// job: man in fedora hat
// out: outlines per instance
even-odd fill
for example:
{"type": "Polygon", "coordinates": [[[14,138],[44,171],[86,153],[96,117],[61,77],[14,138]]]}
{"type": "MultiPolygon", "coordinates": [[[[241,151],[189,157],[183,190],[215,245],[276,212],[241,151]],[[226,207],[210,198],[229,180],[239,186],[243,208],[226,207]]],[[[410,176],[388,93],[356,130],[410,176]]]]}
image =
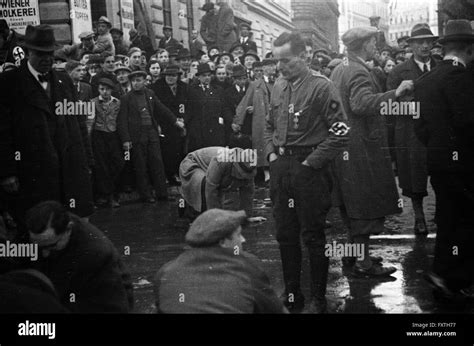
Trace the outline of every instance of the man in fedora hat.
{"type": "Polygon", "coordinates": [[[158,48],[167,49],[170,47],[179,47],[180,50],[182,48],[182,44],[171,36],[173,36],[173,29],[171,26],[165,25],[163,27],[163,33],[164,37],[159,41],[159,45],[158,48]]]}
{"type": "Polygon", "coordinates": [[[415,84],[415,100],[420,101],[421,117],[414,123],[416,135],[427,148],[427,162],[430,180],[436,195],[436,213],[437,233],[434,257],[433,272],[426,277],[434,288],[436,297],[456,301],[473,297],[474,267],[474,221],[472,214],[474,207],[474,143],[473,139],[474,127],[474,83],[472,71],[468,66],[474,60],[473,51],[474,35],[468,20],[449,20],[446,26],[444,36],[439,39],[439,43],[443,45],[445,56],[432,71],[422,76],[415,84]]]}
{"type": "Polygon", "coordinates": [[[250,50],[242,56],[243,63],[243,65],[244,65],[246,69],[247,76],[252,82],[254,79],[253,68],[253,64],[258,61],[259,62],[260,61],[260,57],[258,55],[256,51],[250,50]]]}
{"type": "Polygon", "coordinates": [[[78,36],[81,42],[71,45],[66,45],[57,51],[56,52],[56,56],[62,56],[69,60],[80,61],[85,54],[93,54],[96,47],[94,38],[95,34],[91,31],[84,31],[78,36]]]}
{"type": "Polygon", "coordinates": [[[156,199],[161,200],[168,200],[168,195],[160,146],[159,129],[162,123],[166,122],[180,128],[184,127],[183,123],[165,106],[159,100],[153,91],[145,87],[147,73],[139,70],[129,74],[132,91],[121,98],[121,106],[117,121],[117,128],[125,153],[131,154],[131,160],[135,169],[137,190],[143,202],[155,204],[156,200],[149,185],[154,187],[156,199]]]}
{"type": "Polygon", "coordinates": [[[343,259],[343,264],[352,267],[353,274],[363,277],[382,277],[391,275],[397,268],[382,266],[379,258],[369,256],[370,234],[377,234],[383,231],[385,216],[401,212],[398,206],[398,194],[388,148],[385,119],[381,115],[381,105],[391,100],[397,100],[413,89],[413,82],[404,80],[396,90],[382,92],[382,87],[372,76],[366,61],[374,58],[376,50],[376,41],[377,29],[373,27],[357,27],[349,30],[341,37],[348,51],[348,63],[341,63],[332,72],[331,77],[341,96],[343,110],[347,115],[351,127],[347,152],[350,159],[344,159],[343,155],[337,155],[335,161],[335,186],[334,199],[349,230],[348,241],[364,249],[364,256],[357,260],[353,257],[343,259]]]}
{"type": "Polygon", "coordinates": [[[0,74],[0,104],[8,111],[0,113],[0,168],[0,185],[14,202],[16,221],[22,224],[26,210],[42,200],[57,200],[83,218],[92,214],[93,206],[90,176],[90,168],[93,164],[92,153],[88,139],[85,119],[88,114],[67,114],[66,110],[60,111],[57,105],[76,101],[74,87],[69,75],[51,70],[54,60],[54,50],[58,48],[55,38],[53,28],[47,25],[26,27],[24,47],[28,49],[28,57],[17,70],[0,74]],[[16,159],[20,153],[22,159],[16,159]]]}
{"type": "Polygon", "coordinates": [[[240,36],[236,42],[240,43],[241,44],[243,48],[245,53],[246,53],[250,50],[257,52],[257,46],[255,42],[251,39],[251,28],[250,24],[244,22],[239,25],[240,32],[240,36]]]}
{"type": "Polygon", "coordinates": [[[109,31],[112,36],[113,41],[115,49],[115,54],[118,55],[127,55],[127,54],[129,50],[129,46],[125,41],[123,37],[124,34],[123,31],[117,28],[113,28],[109,31]]]}
{"type": "Polygon", "coordinates": [[[185,119],[186,127],[188,130],[188,146],[187,151],[190,152],[201,148],[213,146],[226,146],[224,108],[222,89],[214,87],[211,83],[211,78],[214,74],[208,63],[202,63],[198,65],[198,69],[196,76],[199,80],[198,84],[190,86],[189,93],[189,104],[185,119]]]}
{"type": "Polygon", "coordinates": [[[182,72],[183,76],[183,78],[187,78],[189,74],[190,70],[191,58],[191,54],[189,50],[185,48],[181,48],[178,52],[178,53],[175,59],[176,64],[179,66],[182,72]]]}
{"type": "MultiPolygon", "coordinates": [[[[189,94],[189,88],[187,84],[180,80],[182,72],[178,65],[168,65],[161,73],[162,78],[152,85],[152,89],[156,95],[160,95],[160,100],[167,108],[171,110],[178,119],[184,121],[185,115],[187,111],[187,105],[189,94]]],[[[161,126],[163,136],[161,139],[161,147],[166,177],[170,185],[180,185],[177,180],[179,165],[184,156],[185,134],[179,129],[167,123],[163,123],[161,126]]]]}
{"type": "Polygon", "coordinates": [[[215,8],[214,3],[210,2],[205,4],[200,9],[206,12],[206,13],[201,19],[200,34],[204,41],[207,47],[209,47],[216,44],[217,40],[217,17],[215,8]]]}
{"type": "Polygon", "coordinates": [[[112,24],[108,18],[102,15],[99,19],[97,26],[97,31],[98,35],[95,47],[93,51],[95,53],[102,54],[106,52],[111,53],[109,54],[115,55],[115,48],[114,44],[113,39],[110,33],[110,29],[112,28],[112,24]]]}
{"type": "MultiPolygon", "coordinates": [[[[408,116],[401,116],[397,117],[389,116],[388,120],[393,120],[395,154],[399,180],[398,182],[404,196],[411,198],[414,215],[414,230],[415,234],[424,236],[428,233],[423,208],[423,199],[427,194],[427,179],[426,152],[425,145],[418,140],[414,133],[414,125],[418,120],[408,116]]],[[[388,76],[387,83],[387,90],[395,90],[404,80],[416,80],[423,74],[428,72],[436,66],[436,61],[431,58],[431,49],[434,42],[439,38],[432,33],[428,24],[423,23],[414,25],[411,31],[411,35],[407,41],[413,51],[412,57],[408,60],[396,66],[388,76]]],[[[403,101],[418,101],[411,98],[403,101]]]]}
{"type": "Polygon", "coordinates": [[[229,211],[218,209],[211,209],[199,216],[191,225],[185,238],[186,242],[190,247],[176,259],[164,265],[157,274],[154,280],[154,289],[157,313],[287,313],[287,311],[278,299],[260,262],[256,257],[244,251],[241,245],[246,241],[242,234],[242,228],[246,222],[246,215],[244,211],[229,211]]]}

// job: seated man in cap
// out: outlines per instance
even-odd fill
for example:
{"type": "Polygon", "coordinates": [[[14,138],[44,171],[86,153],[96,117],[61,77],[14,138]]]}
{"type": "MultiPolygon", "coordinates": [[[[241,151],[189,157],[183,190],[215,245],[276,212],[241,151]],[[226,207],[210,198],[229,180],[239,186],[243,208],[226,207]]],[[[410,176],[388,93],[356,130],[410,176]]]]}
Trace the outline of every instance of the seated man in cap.
{"type": "Polygon", "coordinates": [[[49,277],[54,285],[62,304],[72,312],[83,313],[127,313],[133,308],[133,288],[130,276],[125,269],[117,250],[110,240],[98,229],[93,225],[82,220],[74,214],[67,212],[65,208],[55,201],[46,201],[36,205],[27,212],[26,223],[30,241],[38,246],[40,254],[38,261],[34,262],[34,267],[49,277]]]}
{"type": "Polygon", "coordinates": [[[97,36],[96,46],[93,51],[94,53],[101,54],[107,52],[115,56],[115,48],[114,44],[113,39],[110,33],[110,29],[112,28],[112,24],[108,18],[104,16],[99,18],[97,27],[98,37],[97,36]]]}
{"type": "Polygon", "coordinates": [[[216,44],[217,40],[217,20],[216,9],[213,2],[204,4],[200,10],[207,12],[201,19],[200,33],[207,47],[216,44]]]}
{"type": "Polygon", "coordinates": [[[141,50],[146,52],[146,58],[149,59],[153,55],[154,51],[153,45],[150,38],[146,35],[145,34],[140,32],[135,29],[131,29],[129,32],[130,45],[130,49],[136,47],[140,49],[141,50]]]}
{"type": "Polygon", "coordinates": [[[129,49],[129,45],[124,41],[123,36],[123,31],[117,28],[113,28],[109,31],[112,36],[113,41],[115,49],[115,54],[118,55],[127,55],[129,49]]]}
{"type": "Polygon", "coordinates": [[[287,313],[286,309],[279,300],[271,286],[269,279],[263,270],[261,263],[255,256],[243,251],[242,244],[245,240],[241,233],[246,219],[245,211],[227,211],[219,209],[212,209],[205,212],[194,221],[184,239],[191,247],[174,260],[166,264],[160,269],[155,278],[155,299],[158,313],[287,313]]]}
{"type": "Polygon", "coordinates": [[[95,51],[96,45],[94,39],[94,33],[90,31],[85,31],[87,32],[82,32],[79,36],[81,43],[71,45],[67,45],[56,51],[55,56],[61,56],[69,60],[80,61],[85,54],[91,54],[95,51]]]}

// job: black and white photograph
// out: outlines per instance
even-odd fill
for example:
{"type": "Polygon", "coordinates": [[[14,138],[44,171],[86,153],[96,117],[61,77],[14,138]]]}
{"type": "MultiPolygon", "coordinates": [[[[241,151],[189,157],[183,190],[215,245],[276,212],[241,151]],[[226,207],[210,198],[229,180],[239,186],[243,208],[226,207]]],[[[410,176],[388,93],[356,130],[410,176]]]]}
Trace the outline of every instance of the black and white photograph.
{"type": "Polygon", "coordinates": [[[474,281],[474,0],[0,0],[0,344],[67,344],[222,343],[249,342],[264,344],[382,344],[473,345],[474,281]]]}

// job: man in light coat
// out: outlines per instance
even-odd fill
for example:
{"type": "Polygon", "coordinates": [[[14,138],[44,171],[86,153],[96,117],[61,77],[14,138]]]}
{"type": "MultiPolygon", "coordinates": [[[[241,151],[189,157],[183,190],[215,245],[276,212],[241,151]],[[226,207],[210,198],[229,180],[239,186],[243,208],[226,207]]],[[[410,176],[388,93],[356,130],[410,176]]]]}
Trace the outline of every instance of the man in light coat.
{"type": "Polygon", "coordinates": [[[223,2],[219,2],[218,4],[220,8],[217,15],[217,46],[219,47],[219,51],[224,52],[228,52],[233,44],[237,39],[235,31],[236,27],[234,20],[234,16],[233,11],[228,4],[223,2]]]}

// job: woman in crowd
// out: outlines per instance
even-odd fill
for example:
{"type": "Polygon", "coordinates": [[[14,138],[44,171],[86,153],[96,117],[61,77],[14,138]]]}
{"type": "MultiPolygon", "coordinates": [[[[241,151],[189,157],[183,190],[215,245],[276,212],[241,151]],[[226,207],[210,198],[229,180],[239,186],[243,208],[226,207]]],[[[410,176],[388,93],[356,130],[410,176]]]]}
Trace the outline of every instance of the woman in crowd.
{"type": "Polygon", "coordinates": [[[142,61],[141,56],[142,58],[142,52],[140,48],[134,47],[130,49],[128,54],[129,58],[129,66],[132,71],[141,71],[142,69],[142,61]]]}
{"type": "Polygon", "coordinates": [[[155,84],[160,78],[161,71],[161,67],[159,61],[154,59],[151,59],[148,64],[147,67],[147,71],[146,71],[151,77],[151,84],[155,84]]]}

